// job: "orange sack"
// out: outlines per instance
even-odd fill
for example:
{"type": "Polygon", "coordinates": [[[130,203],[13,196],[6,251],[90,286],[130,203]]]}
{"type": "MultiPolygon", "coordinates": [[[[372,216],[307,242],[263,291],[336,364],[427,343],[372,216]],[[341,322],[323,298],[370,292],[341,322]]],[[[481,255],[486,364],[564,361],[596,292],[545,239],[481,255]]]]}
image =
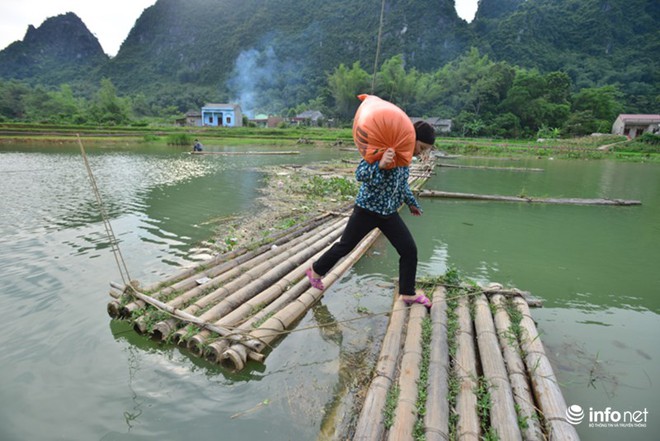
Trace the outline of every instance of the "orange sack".
{"type": "Polygon", "coordinates": [[[384,152],[389,148],[393,148],[395,152],[395,161],[386,168],[393,168],[399,166],[408,166],[412,160],[416,138],[414,126],[403,110],[391,103],[373,95],[362,94],[357,96],[362,102],[358,108],[355,115],[352,132],[354,141],[361,155],[367,162],[372,163],[380,160],[384,152]]]}

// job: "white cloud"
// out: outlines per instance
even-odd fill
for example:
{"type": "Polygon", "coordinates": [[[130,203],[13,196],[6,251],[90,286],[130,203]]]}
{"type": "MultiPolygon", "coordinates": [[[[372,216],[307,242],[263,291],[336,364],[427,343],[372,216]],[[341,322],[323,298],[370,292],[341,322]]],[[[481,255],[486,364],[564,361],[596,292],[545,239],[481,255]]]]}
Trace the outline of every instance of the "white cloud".
{"type": "Polygon", "coordinates": [[[455,7],[458,16],[469,22],[473,20],[477,10],[478,6],[478,0],[455,0],[455,7]]]}

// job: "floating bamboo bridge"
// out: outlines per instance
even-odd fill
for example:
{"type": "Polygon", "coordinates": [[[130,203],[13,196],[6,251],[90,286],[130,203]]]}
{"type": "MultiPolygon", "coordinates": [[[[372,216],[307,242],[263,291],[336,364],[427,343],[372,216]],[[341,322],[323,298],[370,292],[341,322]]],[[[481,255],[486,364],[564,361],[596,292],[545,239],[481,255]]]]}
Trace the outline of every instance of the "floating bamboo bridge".
{"type": "MultiPolygon", "coordinates": [[[[486,435],[495,435],[501,440],[579,440],[577,433],[566,417],[566,405],[529,311],[529,297],[517,290],[462,286],[436,285],[427,295],[432,296],[434,305],[429,311],[422,305],[405,306],[396,293],[381,351],[356,424],[346,438],[354,440],[412,440],[414,432],[423,431],[427,440],[479,440],[486,435]]],[[[340,237],[350,213],[350,206],[334,212],[328,212],[272,236],[258,244],[216,256],[204,262],[178,272],[157,283],[143,287],[134,282],[123,285],[113,284],[107,309],[112,318],[131,321],[136,332],[187,348],[193,355],[235,370],[243,370],[250,360],[263,363],[274,342],[288,333],[295,325],[322,297],[323,292],[310,286],[304,271],[340,237]]],[[[338,280],[369,248],[381,233],[376,228],[323,279],[327,288],[338,280]]],[[[411,168],[410,186],[416,192],[433,173],[434,163],[416,163],[411,168]]]]}

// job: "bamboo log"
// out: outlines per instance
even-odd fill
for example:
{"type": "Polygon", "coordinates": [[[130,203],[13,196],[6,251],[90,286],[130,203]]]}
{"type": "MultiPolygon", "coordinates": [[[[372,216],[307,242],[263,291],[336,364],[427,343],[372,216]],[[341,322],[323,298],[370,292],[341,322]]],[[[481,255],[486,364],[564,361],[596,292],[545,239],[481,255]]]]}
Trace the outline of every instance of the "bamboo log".
{"type": "Polygon", "coordinates": [[[383,411],[385,407],[387,394],[393,382],[402,342],[404,327],[409,310],[399,296],[395,295],[396,299],[394,303],[392,312],[376,365],[374,378],[371,382],[364,401],[357,424],[353,441],[377,441],[381,439],[385,429],[383,411]]]}
{"type": "MultiPolygon", "coordinates": [[[[346,221],[346,219],[339,219],[326,226],[318,232],[314,231],[307,233],[299,238],[302,242],[296,241],[278,248],[272,251],[275,256],[270,254],[260,256],[258,264],[250,269],[242,273],[241,276],[211,292],[183,310],[194,315],[205,308],[221,300],[231,294],[234,290],[239,289],[247,284],[260,278],[272,265],[276,264],[289,257],[289,251],[293,249],[298,249],[305,246],[310,243],[330,234],[340,234],[336,231],[341,229],[346,221]]],[[[176,321],[170,319],[156,324],[152,336],[158,340],[162,340],[168,337],[171,333],[176,331],[177,325],[176,321]]]]}
{"type": "MultiPolygon", "coordinates": [[[[343,229],[336,228],[328,234],[317,237],[313,237],[308,241],[303,242],[280,257],[290,256],[280,263],[273,261],[269,262],[273,267],[251,282],[236,291],[200,316],[201,319],[207,322],[217,322],[230,312],[257,295],[280,281],[292,271],[297,272],[302,276],[307,268],[302,264],[312,256],[331,245],[342,233],[343,229]]],[[[210,333],[206,331],[202,331],[191,338],[188,343],[189,349],[199,348],[206,340],[210,333]]],[[[275,290],[281,293],[288,283],[275,290]]]]}
{"type": "MultiPolygon", "coordinates": [[[[270,305],[276,302],[281,305],[289,302],[285,299],[281,302],[277,301],[290,291],[289,287],[293,285],[305,275],[305,271],[323,254],[333,245],[331,244],[324,248],[304,263],[286,275],[276,283],[266,290],[241,304],[228,314],[224,316],[217,322],[219,326],[232,325],[238,325],[255,311],[259,311],[255,316],[261,313],[265,310],[264,305],[270,305]]],[[[247,321],[252,321],[252,318],[247,321]]]]}
{"type": "Polygon", "coordinates": [[[520,290],[516,288],[507,289],[503,288],[498,284],[492,284],[497,286],[491,286],[481,287],[482,292],[490,298],[495,295],[499,295],[510,298],[517,297],[521,297],[527,302],[528,306],[533,307],[542,307],[543,305],[542,300],[535,297],[529,292],[520,290]]]}
{"type": "Polygon", "coordinates": [[[495,325],[503,355],[507,368],[508,376],[514,399],[518,407],[518,413],[520,418],[527,422],[526,427],[521,428],[522,434],[525,441],[544,441],[544,436],[537,417],[534,400],[529,384],[524,363],[520,355],[519,343],[510,332],[511,321],[504,305],[504,296],[496,294],[489,299],[496,308],[494,316],[495,325]]]}
{"type": "MultiPolygon", "coordinates": [[[[253,324],[257,323],[280,309],[285,305],[293,301],[309,288],[309,281],[305,278],[300,280],[291,288],[285,292],[263,309],[235,328],[239,335],[249,333],[253,328],[253,324]]],[[[220,338],[209,344],[206,349],[206,358],[210,361],[216,363],[220,363],[222,354],[228,348],[232,340],[224,338],[220,338]]],[[[220,321],[227,319],[230,316],[227,316],[220,321]]],[[[312,258],[308,261],[311,265],[312,258]]],[[[218,326],[226,326],[224,323],[218,326]]]]}
{"type": "Polygon", "coordinates": [[[567,406],[549,360],[545,352],[526,302],[520,298],[515,298],[514,303],[523,316],[521,323],[526,337],[521,343],[525,356],[526,367],[531,379],[532,386],[536,400],[545,420],[550,440],[565,441],[579,440],[575,427],[567,421],[566,416],[567,406]]]}
{"type": "MultiPolygon", "coordinates": [[[[310,288],[294,301],[278,312],[250,334],[252,338],[239,344],[247,346],[251,351],[261,352],[287,328],[306,313],[308,309],[322,297],[323,291],[314,288],[310,288]]],[[[325,276],[323,280],[327,290],[337,279],[363,255],[379,235],[379,230],[375,229],[359,245],[330,272],[325,276]]],[[[222,356],[223,362],[227,367],[239,370],[240,363],[236,363],[236,352],[230,347],[222,356]]],[[[242,364],[246,363],[243,358],[242,364]]]]}
{"type": "Polygon", "coordinates": [[[419,193],[419,196],[424,197],[451,198],[461,199],[482,200],[510,202],[540,203],[555,204],[584,205],[613,205],[622,206],[641,205],[641,201],[635,200],[611,199],[604,199],[600,198],[596,199],[568,198],[547,198],[525,197],[494,195],[488,195],[465,193],[461,193],[429,190],[425,190],[419,193]]]}
{"type": "Polygon", "coordinates": [[[440,285],[433,294],[433,306],[430,310],[432,326],[431,344],[428,373],[429,382],[428,389],[428,396],[426,402],[426,414],[424,420],[426,441],[447,441],[449,437],[449,418],[448,383],[449,358],[447,332],[447,316],[446,289],[440,285]]]}
{"type": "MultiPolygon", "coordinates": [[[[244,273],[243,278],[250,276],[251,280],[247,279],[237,287],[232,283],[215,291],[226,290],[227,295],[204,313],[200,315],[200,319],[209,322],[216,321],[243,303],[275,283],[291,271],[299,266],[313,255],[336,240],[341,235],[345,220],[341,219],[336,223],[329,226],[325,229],[290,248],[290,249],[256,268],[244,273]]],[[[209,333],[201,333],[195,335],[189,347],[202,345],[209,333]]],[[[203,299],[195,303],[199,305],[203,299]]]]}
{"type": "MultiPolygon", "coordinates": [[[[270,252],[274,246],[289,242],[293,239],[325,223],[329,215],[322,214],[304,223],[296,229],[292,228],[274,236],[273,240],[251,251],[244,248],[221,255],[179,272],[165,280],[146,287],[143,291],[148,292],[161,289],[150,296],[154,298],[159,298],[179,290],[183,291],[194,288],[197,284],[197,280],[202,277],[215,277],[223,272],[264,253],[270,252]],[[207,271],[203,269],[211,266],[207,271]],[[175,286],[168,286],[175,282],[175,286]]],[[[132,312],[142,308],[146,305],[139,300],[124,305],[118,316],[129,317],[132,312]]]]}
{"type": "Polygon", "coordinates": [[[461,441],[466,440],[480,440],[480,425],[477,410],[477,400],[474,392],[477,386],[476,381],[477,376],[473,329],[467,296],[461,296],[458,301],[457,313],[459,325],[459,331],[457,337],[457,350],[455,362],[456,375],[460,381],[460,386],[456,402],[456,411],[458,415],[457,432],[457,439],[461,441]]]}
{"type": "Polygon", "coordinates": [[[394,422],[388,434],[388,441],[394,441],[412,439],[413,430],[418,417],[417,410],[418,382],[420,374],[419,368],[422,357],[422,322],[427,313],[426,307],[420,304],[413,304],[411,308],[402,355],[398,380],[399,390],[399,396],[394,415],[394,422]]]}
{"type": "Polygon", "coordinates": [[[485,295],[482,294],[475,298],[475,326],[479,353],[483,374],[488,383],[491,401],[490,418],[490,424],[502,441],[522,441],[522,436],[520,431],[512,392],[490,309],[488,301],[485,295]]]}
{"type": "Polygon", "coordinates": [[[196,151],[194,152],[189,152],[190,154],[195,155],[211,155],[234,156],[240,156],[247,155],[251,156],[256,155],[297,155],[301,153],[298,151],[258,151],[236,152],[226,152],[204,151],[196,151]]]}
{"type": "Polygon", "coordinates": [[[543,172],[545,169],[537,168],[531,168],[509,167],[503,167],[481,166],[476,166],[455,164],[439,163],[437,165],[441,167],[451,168],[470,169],[494,170],[511,171],[517,171],[528,172],[526,171],[535,172],[543,172]]]}

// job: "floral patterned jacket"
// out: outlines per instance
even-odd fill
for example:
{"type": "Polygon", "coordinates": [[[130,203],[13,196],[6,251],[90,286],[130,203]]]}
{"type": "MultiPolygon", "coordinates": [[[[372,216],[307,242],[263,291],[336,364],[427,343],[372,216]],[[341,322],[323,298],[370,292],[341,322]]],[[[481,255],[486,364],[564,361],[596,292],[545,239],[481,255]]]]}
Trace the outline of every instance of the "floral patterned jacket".
{"type": "Polygon", "coordinates": [[[355,172],[356,180],[362,183],[356,199],[356,204],[362,208],[384,216],[388,216],[393,214],[398,210],[402,203],[406,203],[409,206],[416,206],[421,212],[421,208],[416,200],[408,184],[409,170],[408,166],[397,167],[387,170],[380,169],[377,161],[371,164],[362,159],[355,172]]]}

